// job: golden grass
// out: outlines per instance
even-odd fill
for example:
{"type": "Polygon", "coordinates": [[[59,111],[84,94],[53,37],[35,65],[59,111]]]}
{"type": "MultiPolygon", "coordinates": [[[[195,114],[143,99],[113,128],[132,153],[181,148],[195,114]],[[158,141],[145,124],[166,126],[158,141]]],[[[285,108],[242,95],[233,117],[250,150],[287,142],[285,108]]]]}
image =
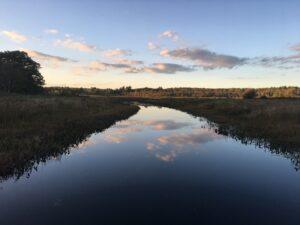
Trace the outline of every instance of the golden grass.
{"type": "Polygon", "coordinates": [[[4,179],[13,176],[17,177],[21,175],[25,172],[30,172],[39,162],[68,153],[69,148],[77,145],[83,141],[91,134],[95,132],[99,132],[110,126],[115,122],[129,117],[138,111],[138,107],[114,102],[107,98],[98,98],[96,99],[84,97],[56,97],[34,96],[24,96],[17,95],[13,96],[0,96],[0,178],[4,179]]]}

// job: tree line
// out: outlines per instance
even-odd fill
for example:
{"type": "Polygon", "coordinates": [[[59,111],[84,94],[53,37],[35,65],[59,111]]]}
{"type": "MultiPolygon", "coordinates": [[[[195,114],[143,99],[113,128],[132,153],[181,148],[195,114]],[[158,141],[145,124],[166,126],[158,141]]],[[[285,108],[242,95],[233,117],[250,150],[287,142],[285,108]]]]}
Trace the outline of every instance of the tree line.
{"type": "Polygon", "coordinates": [[[51,95],[75,96],[86,95],[113,96],[140,97],[156,98],[165,97],[184,97],[207,98],[244,98],[248,99],[255,98],[300,98],[300,87],[282,87],[260,88],[255,89],[249,88],[222,88],[218,89],[202,88],[161,88],[163,87],[155,88],[140,88],[134,89],[129,86],[114,89],[84,88],[79,88],[57,87],[46,88],[46,92],[51,95]]]}
{"type": "Polygon", "coordinates": [[[19,93],[28,94],[45,93],[51,95],[73,96],[86,95],[115,96],[140,97],[158,98],[163,97],[184,97],[207,98],[278,98],[296,98],[300,97],[300,87],[277,87],[252,89],[244,88],[220,88],[216,89],[206,88],[188,88],[184,87],[174,88],[146,88],[148,87],[134,89],[129,86],[124,86],[116,89],[82,88],[59,87],[43,88],[45,82],[43,77],[39,71],[41,67],[40,64],[31,59],[26,52],[20,51],[7,51],[3,52],[0,52],[0,91],[10,93],[19,93]]]}

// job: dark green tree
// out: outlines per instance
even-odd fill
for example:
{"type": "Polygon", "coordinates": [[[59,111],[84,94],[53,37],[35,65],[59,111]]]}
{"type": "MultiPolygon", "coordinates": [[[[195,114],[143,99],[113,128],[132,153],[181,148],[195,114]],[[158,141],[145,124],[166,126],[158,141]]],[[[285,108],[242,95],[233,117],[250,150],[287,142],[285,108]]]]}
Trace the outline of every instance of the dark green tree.
{"type": "Polygon", "coordinates": [[[26,52],[20,51],[7,51],[3,52],[0,52],[0,91],[20,93],[24,93],[33,94],[42,92],[44,83],[45,83],[43,77],[39,71],[40,67],[40,64],[31,59],[26,52]]]}

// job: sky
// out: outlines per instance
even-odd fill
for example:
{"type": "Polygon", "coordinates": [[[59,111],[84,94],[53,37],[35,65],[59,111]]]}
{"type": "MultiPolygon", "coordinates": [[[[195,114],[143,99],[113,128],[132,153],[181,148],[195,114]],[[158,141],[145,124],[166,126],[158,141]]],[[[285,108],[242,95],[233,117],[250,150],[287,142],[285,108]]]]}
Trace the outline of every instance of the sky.
{"type": "Polygon", "coordinates": [[[0,51],[22,50],[42,65],[41,72],[45,79],[47,86],[59,86],[113,88],[130,85],[135,88],[144,87],[195,87],[218,88],[243,87],[300,86],[300,0],[294,0],[188,0],[101,0],[47,0],[0,0],[0,51]]]}

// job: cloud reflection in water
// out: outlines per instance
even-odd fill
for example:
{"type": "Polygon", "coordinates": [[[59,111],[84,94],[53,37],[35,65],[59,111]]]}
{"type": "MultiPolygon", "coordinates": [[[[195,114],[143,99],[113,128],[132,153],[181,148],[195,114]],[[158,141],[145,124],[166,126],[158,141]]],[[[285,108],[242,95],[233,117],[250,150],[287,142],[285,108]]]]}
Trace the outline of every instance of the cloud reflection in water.
{"type": "Polygon", "coordinates": [[[214,130],[207,128],[206,122],[198,123],[195,128],[195,123],[190,122],[167,119],[156,120],[130,119],[118,123],[104,135],[104,140],[108,142],[118,144],[126,141],[129,139],[129,135],[132,134],[145,131],[147,129],[158,132],[153,133],[156,135],[145,142],[145,147],[149,153],[153,155],[158,159],[167,162],[174,161],[177,155],[197,150],[207,143],[224,137],[215,133],[214,130]]]}
{"type": "Polygon", "coordinates": [[[146,144],[147,150],[153,154],[160,160],[168,162],[172,161],[180,154],[194,150],[196,146],[199,149],[200,146],[204,144],[218,139],[222,139],[223,136],[216,134],[213,130],[201,128],[196,128],[188,133],[182,133],[174,132],[169,135],[161,136],[157,138],[154,142],[149,142],[146,144]]]}
{"type": "Polygon", "coordinates": [[[168,130],[175,130],[183,128],[191,125],[190,123],[184,122],[177,122],[173,120],[126,120],[128,121],[123,121],[115,125],[114,127],[110,132],[105,134],[105,140],[109,142],[115,143],[119,143],[123,142],[127,140],[126,135],[133,133],[140,132],[149,127],[153,130],[159,131],[168,130]]]}

